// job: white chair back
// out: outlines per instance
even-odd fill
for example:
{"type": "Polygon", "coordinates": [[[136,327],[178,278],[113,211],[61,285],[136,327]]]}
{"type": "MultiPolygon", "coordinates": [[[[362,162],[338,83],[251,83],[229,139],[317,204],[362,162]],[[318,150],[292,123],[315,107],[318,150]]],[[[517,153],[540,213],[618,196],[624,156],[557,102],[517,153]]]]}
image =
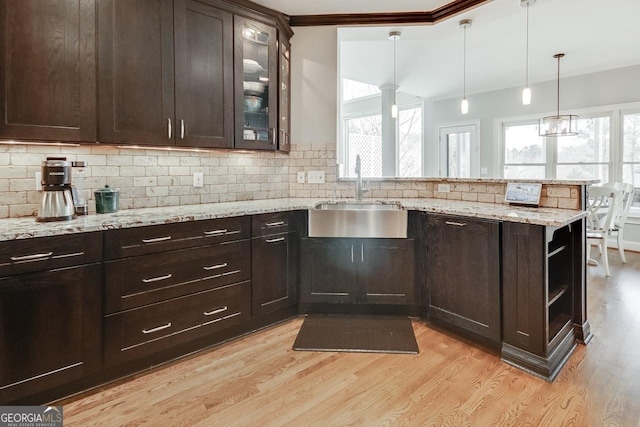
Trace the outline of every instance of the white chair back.
{"type": "Polygon", "coordinates": [[[620,199],[621,192],[612,186],[590,186],[588,190],[587,206],[588,216],[587,218],[588,222],[587,226],[590,233],[596,233],[609,234],[612,228],[615,215],[616,205],[619,197],[620,199]]]}

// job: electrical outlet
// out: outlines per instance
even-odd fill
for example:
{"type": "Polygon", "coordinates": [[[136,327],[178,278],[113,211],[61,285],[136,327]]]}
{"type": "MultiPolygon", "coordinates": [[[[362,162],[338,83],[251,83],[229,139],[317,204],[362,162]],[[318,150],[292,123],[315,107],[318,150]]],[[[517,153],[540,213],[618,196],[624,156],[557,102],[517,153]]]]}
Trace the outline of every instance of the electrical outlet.
{"type": "Polygon", "coordinates": [[[300,184],[304,184],[305,182],[305,172],[303,171],[299,171],[297,174],[297,183],[300,184]]]}
{"type": "Polygon", "coordinates": [[[310,183],[321,184],[325,183],[325,172],[323,171],[309,171],[308,174],[308,182],[310,183]]]}
{"type": "Polygon", "coordinates": [[[193,187],[203,187],[204,183],[203,182],[203,172],[195,172],[193,175],[193,187]]]}
{"type": "Polygon", "coordinates": [[[41,171],[37,171],[39,172],[35,172],[35,190],[40,191],[42,190],[42,184],[41,180],[42,176],[41,171]]]}
{"type": "Polygon", "coordinates": [[[450,191],[450,184],[438,184],[438,192],[445,193],[451,192],[450,191]]]}

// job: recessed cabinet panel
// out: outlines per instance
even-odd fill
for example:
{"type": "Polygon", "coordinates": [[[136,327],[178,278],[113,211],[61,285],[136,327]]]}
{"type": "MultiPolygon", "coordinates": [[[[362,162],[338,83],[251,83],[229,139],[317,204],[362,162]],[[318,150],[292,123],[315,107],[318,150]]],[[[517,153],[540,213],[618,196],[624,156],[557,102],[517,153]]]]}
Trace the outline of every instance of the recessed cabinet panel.
{"type": "Polygon", "coordinates": [[[429,317],[486,338],[498,344],[501,338],[500,315],[500,223],[460,217],[429,215],[427,221],[427,285],[429,289],[429,317]]]}
{"type": "Polygon", "coordinates": [[[98,3],[99,98],[100,108],[98,141],[103,142],[166,145],[170,145],[173,139],[171,132],[174,125],[174,103],[173,1],[169,0],[143,0],[129,1],[105,0],[98,3]]]}
{"type": "Polygon", "coordinates": [[[95,15],[95,2],[91,0],[48,1],[28,0],[12,1],[2,0],[0,4],[0,65],[0,86],[0,137],[66,141],[94,141],[96,133],[95,15]]]}
{"type": "Polygon", "coordinates": [[[221,11],[196,1],[186,0],[182,6],[183,1],[176,1],[175,30],[176,84],[176,144],[182,146],[207,147],[231,147],[233,143],[233,18],[231,13],[221,11]]]}
{"type": "Polygon", "coordinates": [[[101,361],[101,319],[102,315],[100,265],[96,264],[80,267],[74,267],[9,277],[0,280],[0,403],[7,402],[64,384],[99,369],[101,361]]]}

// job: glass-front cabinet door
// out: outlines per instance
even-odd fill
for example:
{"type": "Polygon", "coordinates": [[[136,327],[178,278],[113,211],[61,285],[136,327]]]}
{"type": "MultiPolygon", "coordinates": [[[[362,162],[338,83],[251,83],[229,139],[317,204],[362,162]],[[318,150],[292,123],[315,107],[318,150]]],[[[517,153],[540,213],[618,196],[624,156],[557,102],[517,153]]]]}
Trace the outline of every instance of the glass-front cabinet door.
{"type": "Polygon", "coordinates": [[[235,20],[236,42],[235,60],[236,80],[236,123],[235,146],[239,148],[275,150],[277,145],[278,72],[277,32],[275,28],[236,15],[235,20]]]}
{"type": "Polygon", "coordinates": [[[290,60],[290,44],[282,34],[279,40],[279,98],[278,121],[278,151],[290,152],[291,148],[290,135],[291,128],[290,121],[290,60]]]}

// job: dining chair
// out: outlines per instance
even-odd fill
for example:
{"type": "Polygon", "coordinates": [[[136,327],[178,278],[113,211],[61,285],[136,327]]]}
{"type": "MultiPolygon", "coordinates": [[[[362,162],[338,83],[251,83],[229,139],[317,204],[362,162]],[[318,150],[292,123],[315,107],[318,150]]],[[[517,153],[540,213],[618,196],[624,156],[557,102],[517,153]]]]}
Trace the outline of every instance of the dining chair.
{"type": "Polygon", "coordinates": [[[624,228],[634,197],[634,185],[627,183],[617,182],[610,184],[606,184],[603,186],[610,186],[621,192],[616,202],[616,208],[611,230],[611,235],[616,237],[618,249],[623,263],[626,263],[626,257],[624,251],[624,241],[623,234],[624,228]]]}
{"type": "Polygon", "coordinates": [[[607,241],[611,234],[616,207],[616,203],[622,192],[611,186],[590,186],[588,189],[587,206],[587,231],[586,235],[587,239],[587,260],[591,260],[591,245],[598,245],[605,267],[606,276],[610,276],[610,272],[607,251],[607,241]]]}

